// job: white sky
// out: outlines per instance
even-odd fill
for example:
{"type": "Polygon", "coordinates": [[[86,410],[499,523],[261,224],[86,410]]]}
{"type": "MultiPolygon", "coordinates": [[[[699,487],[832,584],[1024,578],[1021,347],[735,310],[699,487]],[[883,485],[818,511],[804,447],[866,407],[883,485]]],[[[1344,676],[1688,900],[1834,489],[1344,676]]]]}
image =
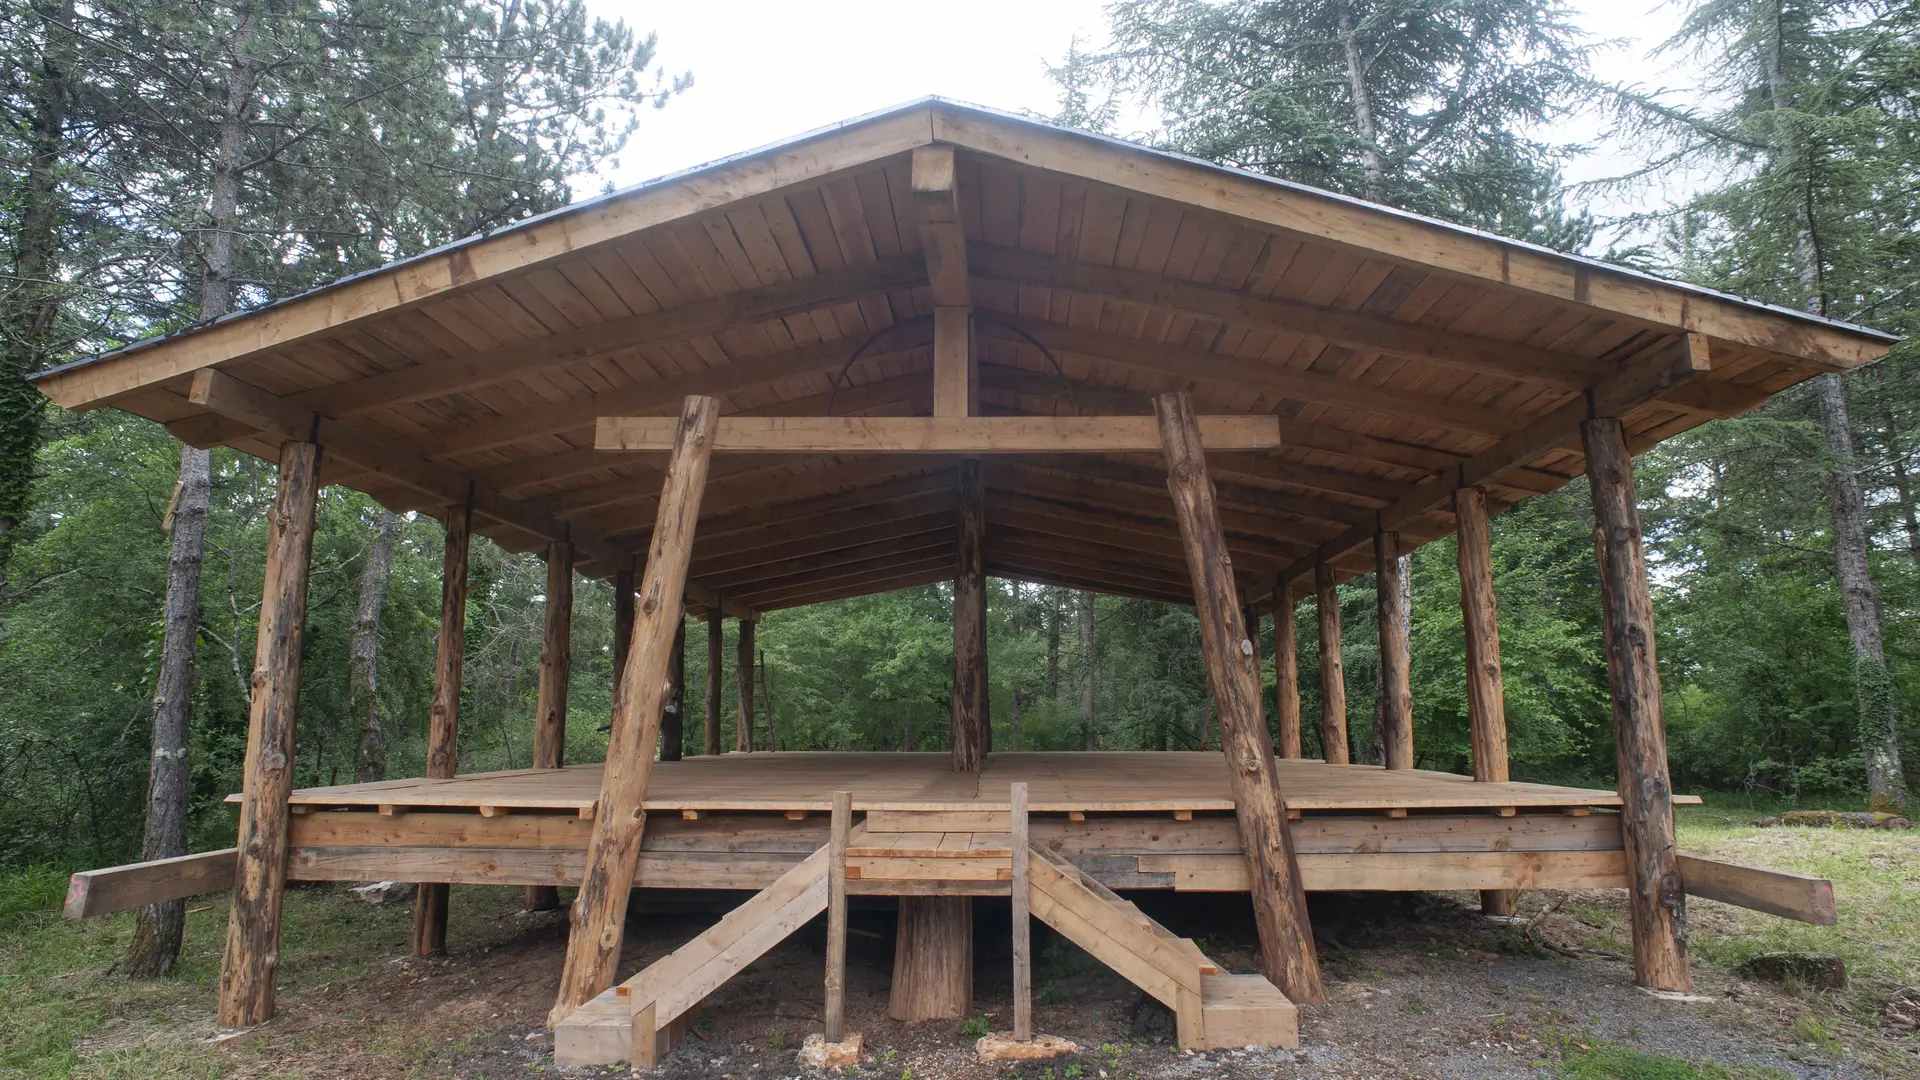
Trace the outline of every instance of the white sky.
{"type": "MultiPolygon", "coordinates": [[[[1055,112],[1058,102],[1043,65],[1064,55],[1075,33],[1097,44],[1102,34],[1104,0],[975,0],[962,6],[897,0],[713,0],[664,4],[643,0],[588,0],[591,10],[659,34],[658,57],[670,72],[692,71],[696,85],[659,112],[649,112],[618,166],[604,176],[618,187],[784,139],[832,123],[933,93],[1009,111],[1055,112]]],[[[1646,58],[1647,50],[1671,33],[1679,16],[1679,5],[1658,0],[1571,0],[1580,24],[1598,39],[1624,41],[1599,59],[1595,71],[1602,79],[1672,85],[1684,79],[1646,58]]],[[[1625,162],[1604,151],[1569,168],[1570,180],[1616,175],[1625,162]]],[[[1592,142],[1600,133],[1597,122],[1569,126],[1570,138],[1592,142]]]]}

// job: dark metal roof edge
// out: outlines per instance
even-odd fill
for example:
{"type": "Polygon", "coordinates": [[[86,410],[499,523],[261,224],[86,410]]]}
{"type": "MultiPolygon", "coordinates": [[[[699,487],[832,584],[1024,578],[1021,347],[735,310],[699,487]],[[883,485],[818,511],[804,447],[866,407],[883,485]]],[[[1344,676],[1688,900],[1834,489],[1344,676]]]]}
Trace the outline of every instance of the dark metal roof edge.
{"type": "Polygon", "coordinates": [[[1062,127],[1034,117],[933,95],[928,95],[591,197],[485,232],[457,239],[406,258],[355,273],[257,307],[244,309],[62,364],[27,376],[30,382],[123,356],[235,320],[248,318],[366,278],[388,273],[424,260],[582,210],[632,196],[718,168],[785,151],[821,137],[923,107],[947,107],[1087,141],[1112,150],[1148,154],[1187,165],[1255,181],[1298,193],[1579,264],[1591,269],[1752,308],[1891,344],[1901,340],[1899,335],[1760,301],[1515,239],[1341,194],[1105,135],[1062,127]]]}

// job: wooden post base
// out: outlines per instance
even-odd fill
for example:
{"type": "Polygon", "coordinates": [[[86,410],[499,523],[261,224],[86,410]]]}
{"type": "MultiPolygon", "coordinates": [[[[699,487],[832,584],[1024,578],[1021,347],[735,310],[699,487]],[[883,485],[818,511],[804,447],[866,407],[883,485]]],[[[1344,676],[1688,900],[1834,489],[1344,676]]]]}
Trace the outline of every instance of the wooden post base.
{"type": "Polygon", "coordinates": [[[904,1022],[962,1018],[970,1008],[973,985],[971,898],[942,896],[914,897],[900,897],[898,934],[888,1016],[904,1022]]]}

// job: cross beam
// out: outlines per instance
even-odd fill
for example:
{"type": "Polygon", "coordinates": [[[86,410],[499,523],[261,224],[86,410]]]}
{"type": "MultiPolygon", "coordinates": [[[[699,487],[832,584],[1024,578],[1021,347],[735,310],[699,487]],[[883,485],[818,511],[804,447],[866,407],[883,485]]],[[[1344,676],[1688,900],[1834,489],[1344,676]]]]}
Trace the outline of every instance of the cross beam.
{"type": "MultiPolygon", "coordinates": [[[[713,452],[889,454],[1018,454],[1151,452],[1158,449],[1159,435],[1152,417],[965,417],[733,417],[719,419],[713,452]]],[[[1279,419],[1271,415],[1201,416],[1200,429],[1207,450],[1270,450],[1280,445],[1279,419]]],[[[676,420],[672,417],[601,417],[596,432],[596,449],[626,452],[659,452],[671,446],[676,420]]]]}

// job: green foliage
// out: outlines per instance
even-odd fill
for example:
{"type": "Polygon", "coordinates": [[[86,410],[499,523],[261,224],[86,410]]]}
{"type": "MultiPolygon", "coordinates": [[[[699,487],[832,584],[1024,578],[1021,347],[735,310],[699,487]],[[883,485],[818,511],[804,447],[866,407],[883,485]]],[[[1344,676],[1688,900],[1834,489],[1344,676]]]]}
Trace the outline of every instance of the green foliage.
{"type": "Polygon", "coordinates": [[[970,1017],[962,1020],[957,1027],[957,1034],[963,1037],[976,1039],[987,1035],[991,1029],[986,1017],[970,1017]]]}
{"type": "Polygon", "coordinates": [[[1563,1040],[1554,1074],[1564,1080],[1786,1080],[1789,1074],[1770,1067],[1721,1064],[1717,1062],[1695,1062],[1648,1053],[1602,1039],[1569,1037],[1563,1040]]]}

